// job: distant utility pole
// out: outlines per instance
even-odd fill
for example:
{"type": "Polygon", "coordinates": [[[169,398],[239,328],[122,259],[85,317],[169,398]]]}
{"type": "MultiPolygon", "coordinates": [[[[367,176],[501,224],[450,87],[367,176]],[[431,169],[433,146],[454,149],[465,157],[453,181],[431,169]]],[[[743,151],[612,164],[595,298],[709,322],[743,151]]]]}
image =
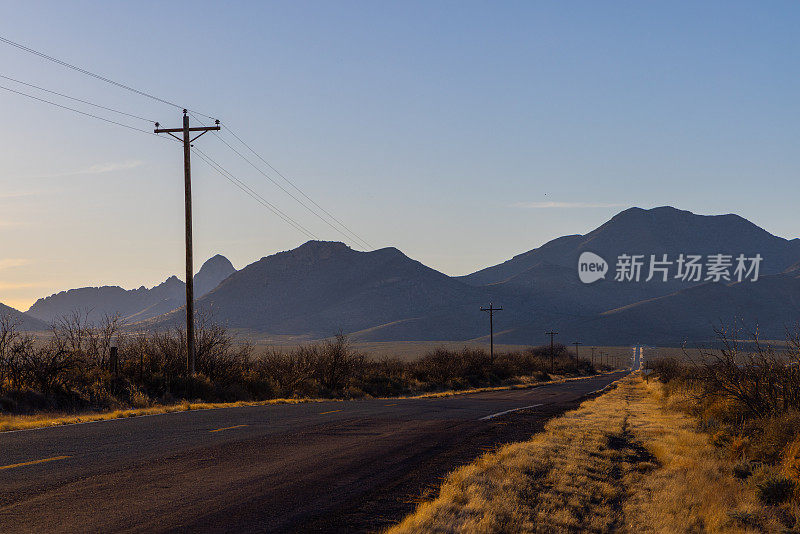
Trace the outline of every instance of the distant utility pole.
{"type": "Polygon", "coordinates": [[[554,371],[554,336],[558,334],[558,332],[552,331],[544,333],[550,336],[550,344],[551,366],[551,373],[555,372],[554,371]]]}
{"type": "Polygon", "coordinates": [[[187,371],[190,376],[194,375],[195,371],[194,303],[193,278],[192,237],[191,171],[190,164],[191,143],[195,140],[209,131],[220,130],[219,120],[215,120],[215,126],[190,128],[189,123],[188,111],[183,109],[183,128],[175,128],[161,129],[159,123],[155,123],[155,134],[166,133],[177,139],[183,143],[184,161],[185,207],[185,247],[186,269],[186,326],[187,348],[187,371]],[[191,132],[201,132],[192,139],[191,132]],[[182,138],[174,135],[176,133],[183,133],[182,138]]]}
{"type": "Polygon", "coordinates": [[[493,340],[493,316],[495,312],[504,310],[503,307],[495,308],[491,302],[489,308],[483,307],[480,308],[481,311],[488,312],[490,325],[490,361],[492,365],[494,361],[493,340]]]}
{"type": "Polygon", "coordinates": [[[576,352],[576,365],[578,364],[579,360],[579,349],[578,347],[583,344],[582,343],[578,341],[573,342],[574,346],[575,344],[576,352]]]}
{"type": "Polygon", "coordinates": [[[591,363],[593,369],[594,367],[595,351],[595,347],[591,347],[591,363]]]}

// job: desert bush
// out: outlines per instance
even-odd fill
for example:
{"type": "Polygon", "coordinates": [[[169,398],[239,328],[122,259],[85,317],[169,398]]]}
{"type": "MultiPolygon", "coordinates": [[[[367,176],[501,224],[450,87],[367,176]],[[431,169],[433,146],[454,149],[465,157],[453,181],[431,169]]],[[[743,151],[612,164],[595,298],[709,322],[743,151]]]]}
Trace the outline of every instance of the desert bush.
{"type": "Polygon", "coordinates": [[[331,392],[339,392],[350,385],[356,375],[363,367],[364,355],[354,351],[347,337],[340,332],[334,339],[324,341],[316,352],[317,358],[315,369],[316,378],[324,389],[331,392]]]}
{"type": "Polygon", "coordinates": [[[779,505],[787,501],[792,497],[794,490],[794,482],[788,478],[781,475],[770,475],[765,480],[761,481],[757,484],[757,494],[759,499],[763,504],[770,505],[779,505]]]}
{"type": "MultiPolygon", "coordinates": [[[[9,318],[0,318],[0,410],[17,412],[41,409],[106,409],[176,402],[182,399],[212,401],[264,400],[276,397],[338,397],[389,396],[513,383],[523,377],[548,379],[551,363],[549,347],[533,347],[524,351],[498,353],[493,362],[485,350],[466,347],[460,350],[435,349],[414,362],[394,358],[372,359],[354,348],[347,337],[341,333],[329,339],[284,350],[270,349],[257,354],[249,344],[238,341],[228,329],[206,316],[198,316],[196,331],[196,375],[187,377],[186,333],[181,328],[135,332],[124,328],[118,317],[106,317],[95,324],[87,321],[88,313],[73,313],[55,321],[49,337],[37,338],[22,333],[9,318]],[[116,359],[112,361],[112,347],[116,347],[116,359]]],[[[589,362],[576,362],[563,346],[557,346],[554,362],[558,374],[588,374],[595,371],[589,362]]]]}
{"type": "Polygon", "coordinates": [[[664,386],[666,394],[679,391],[686,402],[672,403],[697,416],[700,429],[709,433],[710,441],[739,462],[732,467],[732,474],[739,479],[752,478],[759,499],[765,504],[778,505],[800,495],[797,489],[800,472],[800,409],[800,330],[796,328],[787,334],[787,344],[778,347],[762,343],[757,331],[745,336],[741,328],[717,329],[718,344],[714,349],[701,349],[699,360],[687,356],[683,361],[672,358],[655,359],[647,363],[664,386]],[[779,475],[774,468],[779,463],[784,467],[779,475]],[[754,471],[753,464],[761,467],[754,471]]]}
{"type": "Polygon", "coordinates": [[[732,472],[735,478],[741,480],[745,480],[751,476],[753,472],[752,467],[750,462],[746,461],[738,461],[732,468],[732,472]]]}

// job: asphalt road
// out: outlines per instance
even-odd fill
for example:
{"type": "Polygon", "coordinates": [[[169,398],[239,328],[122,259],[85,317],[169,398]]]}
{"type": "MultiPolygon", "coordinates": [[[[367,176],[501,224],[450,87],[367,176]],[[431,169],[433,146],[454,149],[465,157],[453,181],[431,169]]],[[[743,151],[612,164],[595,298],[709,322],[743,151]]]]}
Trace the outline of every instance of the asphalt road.
{"type": "Polygon", "coordinates": [[[552,417],[576,406],[583,398],[625,375],[618,373],[526,389],[501,391],[425,399],[368,400],[280,405],[185,412],[0,434],[0,532],[331,532],[376,530],[397,520],[413,509],[415,501],[430,495],[448,471],[503,443],[526,439],[552,417]]]}

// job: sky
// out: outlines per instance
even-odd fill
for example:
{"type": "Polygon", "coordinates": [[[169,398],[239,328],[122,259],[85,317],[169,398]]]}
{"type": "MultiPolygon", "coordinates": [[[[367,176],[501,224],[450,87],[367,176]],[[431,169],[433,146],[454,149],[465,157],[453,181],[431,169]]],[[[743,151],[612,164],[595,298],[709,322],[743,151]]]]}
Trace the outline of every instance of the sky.
{"type": "MultiPolygon", "coordinates": [[[[800,237],[795,197],[800,166],[800,40],[800,3],[793,1],[749,2],[553,1],[514,2],[426,1],[145,2],[0,2],[0,36],[158,97],[221,120],[230,130],[198,139],[194,145],[321,240],[343,240],[358,250],[391,246],[450,276],[465,274],[503,261],[562,235],[589,232],[624,208],[669,205],[703,214],[738,213],[782,238],[800,237]],[[369,247],[339,234],[273,184],[223,143],[247,153],[230,132],[237,135],[302,191],[368,243],[369,247]]],[[[180,144],[78,114],[0,89],[0,302],[25,310],[38,298],[69,288],[100,285],[151,286],[183,271],[183,162],[180,144]]],[[[224,254],[239,269],[264,256],[298,246],[309,239],[194,156],[193,171],[195,268],[215,253],[224,254]]],[[[0,42],[0,74],[178,128],[181,109],[132,93],[0,42]]],[[[151,131],[152,123],[69,101],[0,77],[0,85],[151,131]]],[[[291,188],[269,169],[265,171],[291,192],[291,188]]]]}

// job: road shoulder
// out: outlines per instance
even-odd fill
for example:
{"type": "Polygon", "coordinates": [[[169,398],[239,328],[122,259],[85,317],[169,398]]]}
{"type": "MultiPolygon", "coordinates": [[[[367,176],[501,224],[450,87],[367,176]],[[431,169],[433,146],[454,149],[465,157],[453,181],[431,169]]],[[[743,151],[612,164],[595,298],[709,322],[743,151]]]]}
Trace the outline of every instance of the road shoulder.
{"type": "Polygon", "coordinates": [[[388,531],[392,534],[419,532],[651,532],[678,531],[743,532],[770,531],[776,524],[756,501],[752,494],[741,490],[725,459],[719,457],[706,434],[695,431],[696,425],[689,416],[666,409],[659,400],[656,386],[646,384],[637,376],[630,376],[601,396],[585,402],[578,408],[548,422],[543,431],[527,441],[508,445],[450,473],[433,498],[418,505],[415,511],[388,531]]]}

